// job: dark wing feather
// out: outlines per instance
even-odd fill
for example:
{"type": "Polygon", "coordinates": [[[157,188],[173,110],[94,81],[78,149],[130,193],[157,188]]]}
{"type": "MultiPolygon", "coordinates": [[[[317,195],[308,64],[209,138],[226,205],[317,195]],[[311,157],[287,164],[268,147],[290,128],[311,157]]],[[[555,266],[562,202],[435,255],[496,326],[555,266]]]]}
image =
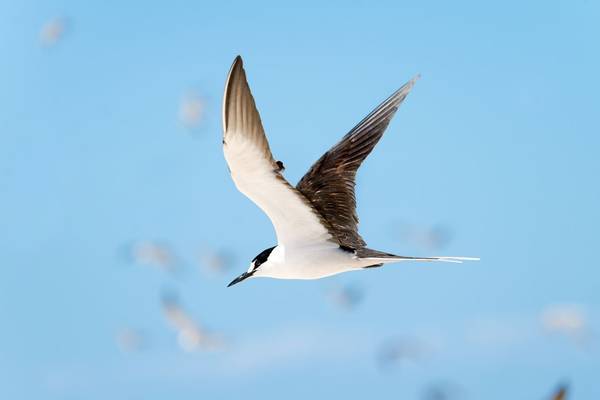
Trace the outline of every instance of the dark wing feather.
{"type": "Polygon", "coordinates": [[[376,145],[400,105],[409,93],[418,77],[417,76],[403,86],[382,103],[366,117],[318,160],[298,183],[297,188],[313,205],[328,222],[335,237],[341,246],[357,249],[366,246],[365,242],[358,233],[358,217],[356,213],[355,186],[355,180],[356,172],[363,161],[376,145]]]}

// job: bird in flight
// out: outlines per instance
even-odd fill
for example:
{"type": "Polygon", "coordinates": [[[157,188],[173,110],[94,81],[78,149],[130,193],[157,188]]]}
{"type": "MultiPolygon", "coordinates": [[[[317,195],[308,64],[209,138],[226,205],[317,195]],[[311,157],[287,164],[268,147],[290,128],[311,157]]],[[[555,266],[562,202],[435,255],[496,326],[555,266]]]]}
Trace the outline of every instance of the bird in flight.
{"type": "Polygon", "coordinates": [[[294,188],[283,176],[284,164],[273,157],[251,92],[247,81],[242,59],[239,55],[234,61],[226,82],[223,104],[223,151],[233,180],[238,190],[250,199],[270,218],[277,236],[277,245],[260,252],[251,262],[249,269],[231,282],[228,287],[252,277],[268,277],[282,279],[317,279],[348,271],[377,267],[401,261],[435,261],[458,262],[475,259],[467,257],[419,257],[401,256],[367,248],[365,242],[358,232],[358,217],[356,213],[355,178],[358,168],[380,139],[393,116],[412,88],[417,77],[408,82],[377,107],[317,161],[294,188]]]}

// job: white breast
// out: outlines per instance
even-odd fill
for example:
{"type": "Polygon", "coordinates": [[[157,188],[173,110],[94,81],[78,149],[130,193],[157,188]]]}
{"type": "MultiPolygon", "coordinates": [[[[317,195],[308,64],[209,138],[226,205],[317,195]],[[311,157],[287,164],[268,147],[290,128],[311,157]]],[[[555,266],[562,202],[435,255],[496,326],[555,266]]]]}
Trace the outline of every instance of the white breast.
{"type": "Polygon", "coordinates": [[[322,242],[317,244],[300,247],[286,247],[282,245],[277,246],[270,255],[268,263],[260,268],[256,276],[261,276],[282,279],[317,279],[348,271],[360,269],[368,263],[364,260],[359,260],[351,253],[340,249],[339,246],[331,242],[322,242]]]}

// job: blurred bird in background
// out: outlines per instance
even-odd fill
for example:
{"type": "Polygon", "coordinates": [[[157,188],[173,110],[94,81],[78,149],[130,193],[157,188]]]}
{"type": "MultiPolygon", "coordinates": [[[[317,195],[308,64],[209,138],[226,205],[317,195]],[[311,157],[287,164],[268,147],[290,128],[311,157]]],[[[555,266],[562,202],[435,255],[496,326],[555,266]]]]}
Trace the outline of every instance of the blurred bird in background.
{"type": "Polygon", "coordinates": [[[202,246],[199,255],[199,261],[202,269],[212,275],[220,275],[231,269],[233,264],[235,261],[235,256],[233,252],[223,249],[215,249],[209,246],[202,246]]]}
{"type": "Polygon", "coordinates": [[[450,382],[438,382],[427,385],[421,394],[421,400],[456,400],[466,398],[464,391],[460,386],[454,383],[450,382]]]}
{"type": "Polygon", "coordinates": [[[334,305],[340,309],[347,311],[352,310],[362,302],[364,297],[364,291],[359,287],[355,285],[345,285],[341,286],[338,286],[328,291],[328,296],[331,301],[334,305]]]}
{"type": "Polygon", "coordinates": [[[549,400],[565,400],[567,399],[568,387],[566,384],[561,384],[556,390],[549,398],[549,400]]]}
{"type": "Polygon", "coordinates": [[[145,348],[147,344],[144,334],[140,331],[132,328],[123,328],[117,332],[116,339],[118,345],[121,350],[126,353],[139,351],[145,348]]]}
{"type": "Polygon", "coordinates": [[[166,272],[170,274],[176,274],[181,267],[182,263],[171,246],[167,243],[163,241],[149,240],[141,240],[123,245],[119,250],[119,254],[128,262],[136,265],[152,267],[166,272]]]}
{"type": "Polygon", "coordinates": [[[441,224],[435,224],[430,226],[404,222],[400,222],[394,225],[394,231],[399,234],[402,243],[406,243],[427,251],[437,251],[446,247],[453,240],[453,232],[448,226],[441,224]]]}
{"type": "Polygon", "coordinates": [[[50,20],[44,24],[41,30],[39,35],[40,43],[44,46],[49,47],[53,46],[57,44],[62,40],[66,33],[69,27],[69,23],[67,19],[63,17],[57,17],[50,20]]]}
{"type": "Polygon", "coordinates": [[[206,111],[206,101],[196,90],[189,90],[182,98],[179,109],[179,120],[182,125],[188,129],[193,130],[197,128],[202,124],[206,111]]]}
{"type": "Polygon", "coordinates": [[[431,353],[431,349],[422,341],[414,337],[397,337],[383,342],[376,355],[377,363],[380,368],[388,368],[394,365],[398,365],[413,364],[419,362],[431,353]]]}
{"type": "Polygon", "coordinates": [[[590,344],[592,337],[592,333],[589,327],[588,318],[584,310],[580,305],[574,304],[557,304],[546,307],[542,312],[540,318],[543,327],[547,332],[566,336],[578,346],[582,348],[590,344]]]}
{"type": "Polygon", "coordinates": [[[176,296],[172,293],[164,293],[161,299],[162,308],[166,319],[177,332],[177,340],[179,345],[184,351],[191,352],[198,350],[218,350],[224,348],[224,341],[218,336],[209,331],[192,319],[192,318],[180,305],[176,296]]]}

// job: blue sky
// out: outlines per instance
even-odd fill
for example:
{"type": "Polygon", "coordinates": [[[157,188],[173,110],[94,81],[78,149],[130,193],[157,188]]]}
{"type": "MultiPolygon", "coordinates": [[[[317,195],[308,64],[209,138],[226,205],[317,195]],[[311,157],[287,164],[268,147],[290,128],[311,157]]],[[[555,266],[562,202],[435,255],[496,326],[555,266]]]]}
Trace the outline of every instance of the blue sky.
{"type": "Polygon", "coordinates": [[[574,400],[599,397],[600,274],[597,255],[600,218],[598,93],[600,89],[599,6],[595,1],[378,3],[306,2],[292,6],[266,2],[95,2],[91,1],[0,2],[0,253],[0,320],[0,394],[3,398],[90,399],[238,398],[242,396],[295,399],[332,397],[417,399],[428,385],[450,381],[469,399],[544,398],[560,380],[572,383],[574,400]],[[275,156],[286,163],[286,178],[295,183],[311,164],[385,97],[419,72],[422,76],[357,178],[361,232],[371,247],[402,254],[481,256],[482,262],[457,265],[401,264],[309,282],[253,280],[229,289],[225,285],[276,239],[267,218],[232,186],[220,147],[220,105],[225,76],[235,55],[241,54],[275,156]],[[160,308],[162,292],[177,292],[182,306],[198,321],[226,337],[230,346],[218,352],[182,352],[160,308]],[[584,310],[590,339],[583,347],[561,334],[548,334],[539,320],[544,310],[554,305],[573,304],[584,310]],[[136,239],[168,242],[181,261],[177,275],[128,262],[119,254],[136,239]],[[375,359],[380,345],[399,336],[421,341],[427,350],[422,358],[381,371],[375,359]],[[399,233],[406,224],[421,227],[443,225],[453,237],[442,249],[427,249],[399,233]],[[177,118],[182,99],[190,89],[199,92],[207,108],[200,126],[190,132],[177,118]],[[221,275],[209,275],[198,266],[198,251],[207,247],[234,254],[233,268],[221,275]],[[351,312],[337,310],[326,294],[346,283],[360,287],[365,299],[351,312]],[[57,16],[69,22],[64,36],[53,46],[40,45],[40,29],[57,16]],[[123,353],[114,338],[125,327],[144,333],[144,350],[123,353]]]}

